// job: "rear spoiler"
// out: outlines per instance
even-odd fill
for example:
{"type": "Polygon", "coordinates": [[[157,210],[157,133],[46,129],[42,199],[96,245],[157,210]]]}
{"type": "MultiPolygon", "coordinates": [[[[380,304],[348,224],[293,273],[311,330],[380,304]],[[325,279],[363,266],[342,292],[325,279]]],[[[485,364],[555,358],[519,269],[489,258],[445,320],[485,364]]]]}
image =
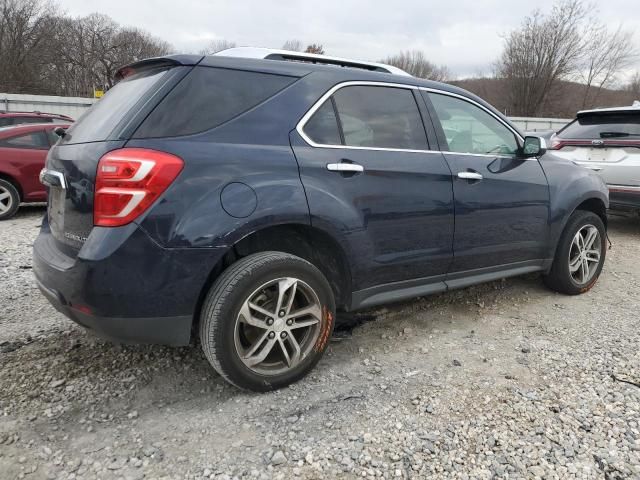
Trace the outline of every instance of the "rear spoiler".
{"type": "Polygon", "coordinates": [[[152,68],[157,68],[179,66],[196,66],[204,57],[200,55],[169,55],[171,56],[155,57],[142,60],[120,67],[116,72],[114,76],[114,81],[116,83],[135,72],[152,68]]]}

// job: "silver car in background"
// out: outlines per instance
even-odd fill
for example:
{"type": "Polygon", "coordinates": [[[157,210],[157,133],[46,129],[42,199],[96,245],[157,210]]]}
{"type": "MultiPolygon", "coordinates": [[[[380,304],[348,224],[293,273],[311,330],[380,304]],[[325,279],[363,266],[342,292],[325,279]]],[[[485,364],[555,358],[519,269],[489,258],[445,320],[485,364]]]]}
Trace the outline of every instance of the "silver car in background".
{"type": "Polygon", "coordinates": [[[640,212],[640,102],[635,101],[632,107],[624,107],[588,110],[577,112],[577,118],[551,137],[549,147],[554,154],[598,172],[609,187],[611,209],[640,212]]]}

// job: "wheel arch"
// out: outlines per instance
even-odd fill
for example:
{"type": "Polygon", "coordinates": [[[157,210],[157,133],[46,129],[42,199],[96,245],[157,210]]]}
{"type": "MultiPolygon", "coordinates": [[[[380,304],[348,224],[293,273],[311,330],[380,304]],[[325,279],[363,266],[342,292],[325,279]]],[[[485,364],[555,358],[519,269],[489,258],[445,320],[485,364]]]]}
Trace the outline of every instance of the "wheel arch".
{"type": "Polygon", "coordinates": [[[0,179],[4,180],[10,183],[15,187],[18,192],[20,199],[20,201],[23,201],[24,197],[24,195],[22,187],[15,177],[4,172],[0,171],[0,179]]]}
{"type": "Polygon", "coordinates": [[[194,327],[198,322],[203,302],[211,286],[223,271],[238,260],[251,254],[266,251],[277,251],[294,255],[302,258],[308,261],[318,268],[328,280],[334,294],[338,308],[347,308],[351,301],[351,268],[345,251],[334,236],[322,229],[305,224],[289,223],[261,228],[246,235],[235,242],[214,266],[209,275],[207,280],[200,293],[194,316],[194,327]]]}

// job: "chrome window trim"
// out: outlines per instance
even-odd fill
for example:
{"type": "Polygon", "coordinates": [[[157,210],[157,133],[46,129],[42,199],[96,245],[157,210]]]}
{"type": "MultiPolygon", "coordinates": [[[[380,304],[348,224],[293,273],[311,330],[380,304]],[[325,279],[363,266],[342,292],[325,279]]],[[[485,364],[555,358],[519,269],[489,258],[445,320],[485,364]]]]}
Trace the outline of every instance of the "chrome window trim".
{"type": "Polygon", "coordinates": [[[457,152],[437,150],[407,149],[353,146],[328,144],[318,144],[308,137],[304,131],[304,127],[309,120],[324,103],[328,99],[336,92],[343,88],[351,86],[374,86],[396,88],[401,88],[409,90],[419,90],[456,97],[473,104],[480,108],[489,114],[508,129],[523,143],[524,138],[514,129],[507,123],[490,110],[479,103],[465,96],[442,90],[426,87],[387,82],[365,81],[347,81],[335,85],[322,95],[303,116],[297,124],[295,129],[298,133],[309,146],[316,148],[343,149],[375,151],[405,152],[412,153],[439,153],[453,155],[465,155],[498,158],[513,158],[512,155],[478,154],[474,153],[457,152]]]}

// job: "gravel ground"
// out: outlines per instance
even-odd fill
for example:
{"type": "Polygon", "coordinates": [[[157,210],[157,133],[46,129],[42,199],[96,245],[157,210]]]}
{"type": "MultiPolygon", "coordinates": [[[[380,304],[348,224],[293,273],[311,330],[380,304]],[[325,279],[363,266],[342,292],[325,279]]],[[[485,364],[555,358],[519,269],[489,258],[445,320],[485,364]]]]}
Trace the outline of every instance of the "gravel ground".
{"type": "Polygon", "coordinates": [[[591,292],[577,298],[550,293],[536,276],[512,279],[377,309],[342,319],[346,324],[336,334],[324,359],[307,379],[283,391],[260,395],[241,392],[225,384],[208,365],[198,346],[176,349],[153,346],[116,346],[91,336],[56,313],[37,292],[30,269],[31,247],[44,209],[28,208],[0,226],[0,478],[110,479],[297,478],[640,478],[640,254],[640,219],[611,218],[610,234],[613,244],[601,280],[591,292]]]}

